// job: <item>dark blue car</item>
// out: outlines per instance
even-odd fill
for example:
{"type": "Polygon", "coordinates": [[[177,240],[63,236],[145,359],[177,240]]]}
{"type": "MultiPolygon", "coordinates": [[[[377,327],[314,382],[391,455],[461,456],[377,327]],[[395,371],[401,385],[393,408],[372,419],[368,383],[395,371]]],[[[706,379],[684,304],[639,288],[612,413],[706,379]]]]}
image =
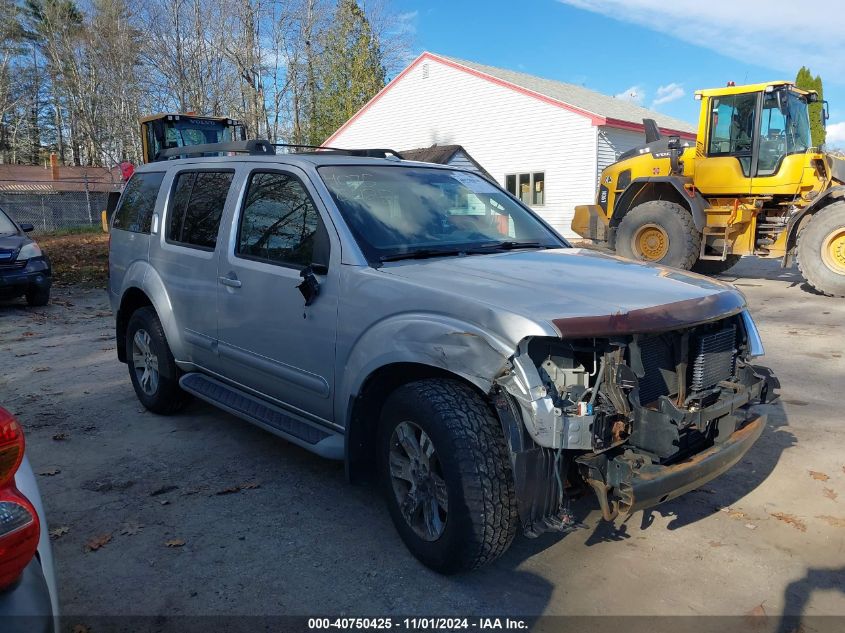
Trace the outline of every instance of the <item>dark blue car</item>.
{"type": "Polygon", "coordinates": [[[52,274],[50,261],[43,253],[35,241],[25,234],[33,230],[33,225],[26,223],[18,224],[0,208],[0,300],[9,299],[25,296],[28,304],[32,306],[44,306],[49,302],[52,274]]]}

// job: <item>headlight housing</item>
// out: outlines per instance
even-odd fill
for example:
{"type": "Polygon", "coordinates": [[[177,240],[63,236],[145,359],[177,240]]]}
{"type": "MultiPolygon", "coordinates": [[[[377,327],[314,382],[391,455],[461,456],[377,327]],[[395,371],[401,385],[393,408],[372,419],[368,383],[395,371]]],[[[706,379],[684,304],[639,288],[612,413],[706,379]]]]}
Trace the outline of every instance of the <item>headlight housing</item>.
{"type": "Polygon", "coordinates": [[[36,242],[29,242],[22,247],[19,252],[17,258],[19,260],[23,260],[41,256],[42,252],[40,248],[36,242]]]}

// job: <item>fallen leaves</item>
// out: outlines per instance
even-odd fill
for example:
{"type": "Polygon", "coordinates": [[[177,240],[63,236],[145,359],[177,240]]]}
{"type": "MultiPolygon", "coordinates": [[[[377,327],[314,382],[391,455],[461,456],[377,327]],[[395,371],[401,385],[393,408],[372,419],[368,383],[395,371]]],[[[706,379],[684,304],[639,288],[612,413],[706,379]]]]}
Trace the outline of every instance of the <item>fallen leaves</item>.
{"type": "Polygon", "coordinates": [[[165,542],[165,546],[169,548],[176,548],[183,547],[186,543],[186,541],[179,539],[171,539],[165,542]]]}
{"type": "Polygon", "coordinates": [[[220,490],[215,493],[215,495],[223,495],[236,493],[245,490],[255,489],[260,487],[260,483],[256,482],[248,482],[240,484],[234,485],[220,490]]]}
{"type": "Polygon", "coordinates": [[[59,468],[53,467],[54,468],[50,468],[40,471],[38,474],[42,476],[54,476],[62,472],[59,468]]]}
{"type": "Polygon", "coordinates": [[[65,526],[60,526],[49,531],[49,536],[52,540],[56,540],[67,534],[69,531],[69,527],[65,526]]]}
{"type": "Polygon", "coordinates": [[[46,366],[41,366],[39,367],[35,367],[33,370],[34,373],[39,373],[43,372],[50,371],[50,367],[46,366]]]}
{"type": "Polygon", "coordinates": [[[826,473],[812,470],[808,470],[809,475],[815,480],[820,481],[828,481],[830,477],[826,473]]]}
{"type": "Polygon", "coordinates": [[[106,533],[92,538],[87,541],[85,545],[85,550],[89,552],[96,551],[102,548],[112,540],[112,533],[106,533]]]}
{"type": "Polygon", "coordinates": [[[834,489],[825,487],[822,494],[827,498],[834,501],[837,499],[838,495],[835,491],[834,489]]]}
{"type": "Polygon", "coordinates": [[[754,607],[745,614],[746,623],[753,628],[762,628],[766,626],[767,620],[767,614],[762,602],[754,607]]]}
{"type": "Polygon", "coordinates": [[[769,513],[774,518],[787,524],[802,532],[806,532],[807,526],[802,520],[795,516],[790,514],[779,512],[769,513]]]}
{"type": "Polygon", "coordinates": [[[143,524],[132,522],[128,522],[123,527],[120,532],[121,535],[128,535],[132,536],[136,535],[144,528],[143,524]]]}
{"type": "Polygon", "coordinates": [[[829,515],[819,515],[815,517],[823,521],[832,527],[845,528],[845,518],[831,516],[829,515]]]}
{"type": "Polygon", "coordinates": [[[64,441],[70,438],[69,437],[66,433],[63,432],[52,435],[52,439],[55,441],[64,441]]]}

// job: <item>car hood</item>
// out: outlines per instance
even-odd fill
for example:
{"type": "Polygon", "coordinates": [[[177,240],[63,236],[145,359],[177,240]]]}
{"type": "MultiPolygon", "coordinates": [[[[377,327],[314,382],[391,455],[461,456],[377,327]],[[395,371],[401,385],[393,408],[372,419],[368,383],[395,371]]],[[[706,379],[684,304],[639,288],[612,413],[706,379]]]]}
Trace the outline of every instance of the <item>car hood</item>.
{"type": "Polygon", "coordinates": [[[584,337],[662,331],[718,319],[740,311],[746,306],[743,295],[728,284],[680,270],[637,262],[591,250],[575,249],[538,250],[421,260],[408,260],[384,266],[381,270],[416,284],[456,295],[457,306],[462,301],[477,301],[552,324],[563,337],[584,337]]]}
{"type": "Polygon", "coordinates": [[[17,234],[11,235],[0,235],[0,250],[6,251],[11,250],[17,250],[28,238],[22,236],[17,234]]]}

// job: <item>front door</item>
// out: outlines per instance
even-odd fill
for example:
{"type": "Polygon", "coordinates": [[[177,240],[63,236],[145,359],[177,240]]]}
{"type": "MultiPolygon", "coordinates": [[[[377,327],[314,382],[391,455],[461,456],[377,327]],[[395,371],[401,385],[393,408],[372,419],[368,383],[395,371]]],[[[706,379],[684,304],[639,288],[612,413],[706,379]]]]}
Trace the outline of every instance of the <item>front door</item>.
{"type": "Polygon", "coordinates": [[[332,248],[325,222],[305,174],[296,168],[256,168],[248,175],[245,193],[235,216],[227,248],[219,250],[218,271],[218,327],[220,360],[227,378],[320,421],[332,421],[335,340],[337,319],[339,263],[338,248],[332,248]],[[316,277],[320,292],[308,307],[298,286],[303,282],[301,271],[318,262],[316,277]]]}
{"type": "Polygon", "coordinates": [[[709,111],[707,137],[704,156],[697,156],[695,160],[695,186],[706,195],[748,195],[751,191],[754,149],[757,127],[756,123],[759,93],[747,93],[709,98],[709,111]]]}

